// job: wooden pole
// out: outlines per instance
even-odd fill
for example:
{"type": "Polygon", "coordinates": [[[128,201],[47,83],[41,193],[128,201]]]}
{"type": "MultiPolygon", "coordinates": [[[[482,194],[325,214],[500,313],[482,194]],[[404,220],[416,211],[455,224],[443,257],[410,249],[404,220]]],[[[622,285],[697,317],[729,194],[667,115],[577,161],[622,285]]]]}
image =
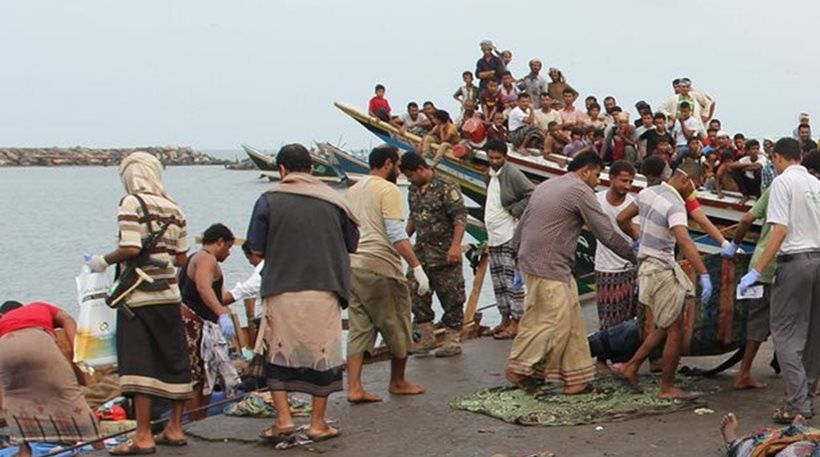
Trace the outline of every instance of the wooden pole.
{"type": "MultiPolygon", "coordinates": [[[[464,315],[464,324],[466,325],[472,323],[475,319],[476,314],[485,276],[489,266],[489,255],[485,252],[481,258],[473,280],[472,288],[467,303],[464,315]]],[[[476,331],[475,327],[471,326],[469,331],[476,331]]]]}

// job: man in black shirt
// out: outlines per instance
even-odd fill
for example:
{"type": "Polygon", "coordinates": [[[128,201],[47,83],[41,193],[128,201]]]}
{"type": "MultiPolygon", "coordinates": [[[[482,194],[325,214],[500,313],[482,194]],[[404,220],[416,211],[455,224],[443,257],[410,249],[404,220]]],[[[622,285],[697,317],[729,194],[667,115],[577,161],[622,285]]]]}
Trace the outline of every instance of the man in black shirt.
{"type": "Polygon", "coordinates": [[[479,93],[485,89],[489,80],[494,80],[499,81],[503,72],[506,71],[502,60],[493,53],[494,49],[492,42],[488,40],[483,40],[480,45],[483,55],[476,63],[476,77],[480,80],[479,85],[479,93]]]}
{"type": "Polygon", "coordinates": [[[659,112],[654,114],[654,129],[650,129],[641,134],[640,140],[646,140],[646,155],[648,156],[656,154],[657,146],[663,137],[670,144],[674,144],[673,138],[666,125],[666,116],[662,113],[659,112]]]}

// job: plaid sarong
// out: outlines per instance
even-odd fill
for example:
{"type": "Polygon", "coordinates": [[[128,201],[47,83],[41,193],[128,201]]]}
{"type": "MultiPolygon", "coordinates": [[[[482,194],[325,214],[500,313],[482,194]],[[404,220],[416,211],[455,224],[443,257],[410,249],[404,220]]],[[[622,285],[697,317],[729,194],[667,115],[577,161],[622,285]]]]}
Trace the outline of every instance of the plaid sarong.
{"type": "Polygon", "coordinates": [[[637,314],[637,272],[631,269],[623,272],[595,272],[596,282],[596,291],[599,325],[599,330],[605,330],[614,327],[627,320],[635,318],[637,314]]]}
{"type": "Polygon", "coordinates": [[[505,315],[509,315],[515,319],[519,319],[523,316],[524,310],[524,303],[525,293],[522,287],[514,287],[513,280],[516,269],[514,256],[515,252],[510,241],[497,246],[489,246],[489,267],[497,304],[500,314],[505,315]]]}

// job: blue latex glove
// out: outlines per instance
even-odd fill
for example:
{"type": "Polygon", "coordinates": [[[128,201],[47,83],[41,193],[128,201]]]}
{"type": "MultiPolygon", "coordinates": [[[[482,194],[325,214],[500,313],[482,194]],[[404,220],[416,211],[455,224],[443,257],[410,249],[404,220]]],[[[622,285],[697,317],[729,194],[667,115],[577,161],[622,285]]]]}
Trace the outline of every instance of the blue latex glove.
{"type": "Polygon", "coordinates": [[[713,289],[711,279],[708,273],[704,273],[699,276],[699,281],[702,289],[701,294],[701,303],[706,304],[711,297],[713,289]]]}
{"type": "Polygon", "coordinates": [[[639,240],[634,240],[631,245],[631,247],[634,253],[637,255],[640,245],[639,240]]]}
{"type": "Polygon", "coordinates": [[[524,286],[523,276],[519,270],[515,270],[514,276],[513,279],[513,289],[516,290],[523,290],[524,286]]]}
{"type": "Polygon", "coordinates": [[[724,247],[721,253],[723,257],[731,258],[735,256],[740,246],[733,241],[724,245],[724,247]]]}
{"type": "Polygon", "coordinates": [[[754,268],[753,268],[742,277],[739,283],[739,287],[741,294],[745,294],[748,288],[756,283],[760,279],[761,273],[754,268]]]}
{"type": "Polygon", "coordinates": [[[223,335],[229,344],[231,343],[236,333],[233,322],[231,318],[230,314],[226,313],[219,316],[218,322],[223,335]]]}

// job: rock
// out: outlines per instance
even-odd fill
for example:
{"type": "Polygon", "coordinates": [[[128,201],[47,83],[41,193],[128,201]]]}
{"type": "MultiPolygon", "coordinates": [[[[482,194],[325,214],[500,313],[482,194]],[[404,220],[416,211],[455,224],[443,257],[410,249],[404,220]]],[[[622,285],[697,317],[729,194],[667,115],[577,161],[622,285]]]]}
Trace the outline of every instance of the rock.
{"type": "Polygon", "coordinates": [[[186,146],[171,145],[162,147],[124,148],[104,148],[96,149],[77,146],[66,148],[55,147],[41,148],[0,148],[0,167],[23,166],[103,166],[118,165],[128,155],[134,152],[140,151],[155,155],[165,166],[182,165],[226,165],[232,162],[209,156],[186,146]]]}

